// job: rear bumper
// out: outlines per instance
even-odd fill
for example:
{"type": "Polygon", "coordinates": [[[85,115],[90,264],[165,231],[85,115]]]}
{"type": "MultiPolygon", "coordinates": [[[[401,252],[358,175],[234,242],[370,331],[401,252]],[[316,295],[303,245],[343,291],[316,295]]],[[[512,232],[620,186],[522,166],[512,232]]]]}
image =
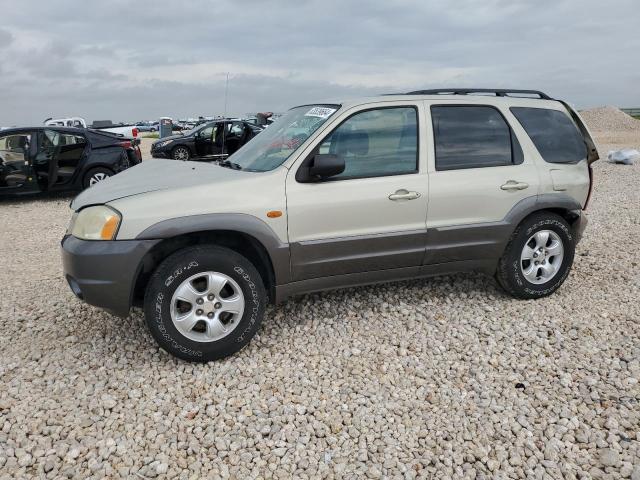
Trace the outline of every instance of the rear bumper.
{"type": "Polygon", "coordinates": [[[81,240],[69,235],[64,237],[61,243],[62,262],[64,275],[71,289],[76,296],[87,303],[107,310],[119,316],[127,316],[131,306],[133,289],[145,255],[160,240],[92,241],[81,240]]]}
{"type": "Polygon", "coordinates": [[[584,212],[580,211],[577,219],[572,223],[571,227],[572,233],[575,239],[575,243],[578,244],[582,238],[584,232],[586,228],[588,223],[588,219],[584,212]]]}

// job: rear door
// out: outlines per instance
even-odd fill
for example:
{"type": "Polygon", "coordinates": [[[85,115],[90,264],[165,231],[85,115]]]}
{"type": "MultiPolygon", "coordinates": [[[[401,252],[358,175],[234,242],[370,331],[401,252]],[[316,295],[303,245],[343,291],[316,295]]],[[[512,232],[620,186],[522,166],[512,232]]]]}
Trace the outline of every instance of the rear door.
{"type": "Polygon", "coordinates": [[[511,116],[509,111],[490,104],[441,102],[426,102],[431,128],[429,179],[430,186],[429,209],[427,217],[428,240],[425,263],[430,264],[475,259],[494,254],[501,222],[512,207],[525,198],[538,195],[540,185],[539,174],[533,159],[523,149],[517,133],[510,125],[511,116]]]}
{"type": "Polygon", "coordinates": [[[0,134],[0,191],[7,191],[20,189],[21,192],[32,187],[37,190],[30,163],[32,143],[34,137],[33,132],[24,132],[0,134]]]}

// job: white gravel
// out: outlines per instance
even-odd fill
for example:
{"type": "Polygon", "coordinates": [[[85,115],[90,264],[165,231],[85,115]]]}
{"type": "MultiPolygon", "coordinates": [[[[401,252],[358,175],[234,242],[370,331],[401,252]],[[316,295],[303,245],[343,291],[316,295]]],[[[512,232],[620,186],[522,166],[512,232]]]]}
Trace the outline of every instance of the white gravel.
{"type": "MultiPolygon", "coordinates": [[[[480,276],[457,276],[338,291],[294,299],[268,311],[263,328],[247,349],[224,361],[203,365],[186,364],[157,349],[138,312],[125,321],[76,301],[61,277],[58,244],[69,217],[68,198],[24,199],[0,202],[0,284],[3,290],[0,299],[0,478],[97,478],[358,478],[625,478],[640,479],[640,275],[638,247],[640,236],[640,166],[612,165],[600,160],[595,165],[596,186],[589,211],[591,223],[578,250],[574,269],[565,285],[553,296],[537,301],[518,301],[505,296],[490,279],[480,276]]],[[[600,152],[623,147],[640,148],[640,136],[631,143],[600,145],[600,152]]]]}
{"type": "Polygon", "coordinates": [[[591,130],[596,131],[605,131],[628,132],[640,133],[640,121],[625,113],[616,107],[612,106],[605,106],[586,110],[580,112],[581,116],[588,125],[591,130]]]}

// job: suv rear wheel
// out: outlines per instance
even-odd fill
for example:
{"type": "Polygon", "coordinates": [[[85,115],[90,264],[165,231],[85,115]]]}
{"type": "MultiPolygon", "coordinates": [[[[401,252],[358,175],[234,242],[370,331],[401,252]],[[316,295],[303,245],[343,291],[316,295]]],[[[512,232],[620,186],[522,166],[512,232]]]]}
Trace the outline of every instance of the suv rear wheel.
{"type": "Polygon", "coordinates": [[[244,257],[229,249],[215,246],[207,247],[198,246],[185,248],[169,256],[158,268],[152,276],[146,289],[144,305],[146,323],[157,343],[171,354],[188,361],[205,362],[225,357],[238,351],[246,345],[255,334],[263,318],[266,301],[266,295],[262,280],[254,266],[244,257]]]}
{"type": "Polygon", "coordinates": [[[83,186],[85,189],[90,187],[104,180],[105,180],[113,175],[113,171],[107,168],[103,167],[97,167],[90,170],[84,175],[83,182],[83,186]]]}
{"type": "Polygon", "coordinates": [[[525,299],[534,299],[549,295],[559,288],[569,274],[573,261],[575,250],[575,242],[568,224],[562,217],[552,213],[543,212],[535,214],[525,219],[515,230],[498,265],[496,277],[501,286],[510,294],[515,297],[525,299]]]}

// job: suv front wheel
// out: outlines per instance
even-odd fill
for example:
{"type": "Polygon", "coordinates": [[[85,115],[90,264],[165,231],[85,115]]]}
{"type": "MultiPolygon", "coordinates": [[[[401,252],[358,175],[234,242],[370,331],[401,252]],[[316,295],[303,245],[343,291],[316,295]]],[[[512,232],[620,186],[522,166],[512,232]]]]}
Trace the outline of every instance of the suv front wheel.
{"type": "Polygon", "coordinates": [[[526,218],[514,231],[502,257],[499,262],[496,277],[501,286],[510,294],[515,297],[525,299],[534,299],[549,295],[558,289],[565,280],[569,273],[573,262],[575,250],[575,242],[568,223],[561,217],[550,212],[541,212],[526,218]]]}
{"type": "Polygon", "coordinates": [[[177,146],[171,151],[171,155],[174,160],[179,160],[186,161],[190,159],[191,157],[191,153],[189,149],[187,147],[183,146],[177,146]]]}
{"type": "Polygon", "coordinates": [[[159,345],[171,354],[188,361],[203,362],[222,358],[233,354],[245,346],[255,334],[263,318],[266,301],[266,294],[261,277],[251,262],[231,249],[215,246],[197,246],[183,249],[173,254],[163,261],[151,278],[146,290],[144,303],[145,319],[151,333],[159,345]]]}

